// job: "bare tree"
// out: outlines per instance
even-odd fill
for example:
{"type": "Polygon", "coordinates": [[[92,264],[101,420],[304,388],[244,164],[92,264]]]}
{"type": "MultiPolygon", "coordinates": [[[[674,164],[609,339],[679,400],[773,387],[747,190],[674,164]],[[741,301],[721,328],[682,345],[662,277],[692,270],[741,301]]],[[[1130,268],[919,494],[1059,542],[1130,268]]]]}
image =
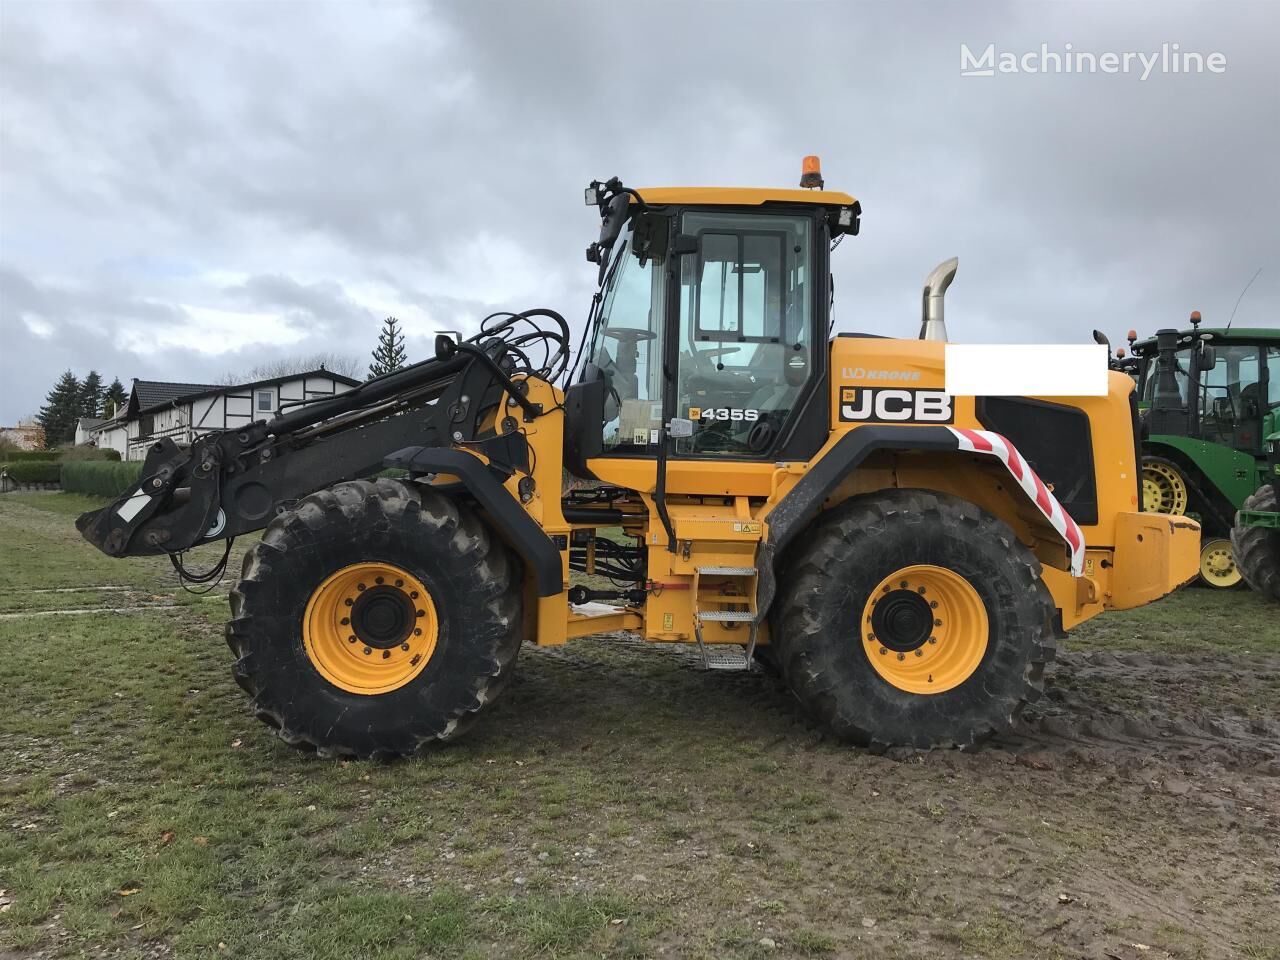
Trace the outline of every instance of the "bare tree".
{"type": "Polygon", "coordinates": [[[230,385],[270,379],[323,369],[329,372],[357,380],[363,363],[354,356],[331,352],[320,352],[313,354],[281,358],[262,362],[248,370],[224,374],[217,382],[222,385],[230,385]]]}

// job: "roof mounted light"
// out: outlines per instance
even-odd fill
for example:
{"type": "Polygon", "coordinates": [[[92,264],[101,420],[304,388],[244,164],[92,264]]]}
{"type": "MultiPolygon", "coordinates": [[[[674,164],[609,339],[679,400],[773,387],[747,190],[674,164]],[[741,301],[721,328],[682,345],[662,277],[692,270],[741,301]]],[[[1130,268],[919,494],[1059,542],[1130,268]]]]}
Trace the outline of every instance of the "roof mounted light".
{"type": "Polygon", "coordinates": [[[822,177],[819,157],[815,155],[808,155],[803,158],[802,165],[802,176],[800,182],[801,188],[812,189],[823,189],[824,181],[822,177]]]}

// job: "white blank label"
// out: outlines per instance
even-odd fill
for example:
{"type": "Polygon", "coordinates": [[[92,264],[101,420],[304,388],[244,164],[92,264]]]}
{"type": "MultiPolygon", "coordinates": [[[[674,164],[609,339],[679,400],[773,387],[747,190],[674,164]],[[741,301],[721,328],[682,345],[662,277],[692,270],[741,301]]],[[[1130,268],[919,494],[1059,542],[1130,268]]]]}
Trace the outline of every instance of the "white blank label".
{"type": "Polygon", "coordinates": [[[1024,345],[1020,344],[960,344],[946,343],[945,348],[945,391],[954,396],[1101,396],[1107,393],[1108,355],[1107,346],[1097,344],[1024,345]]]}

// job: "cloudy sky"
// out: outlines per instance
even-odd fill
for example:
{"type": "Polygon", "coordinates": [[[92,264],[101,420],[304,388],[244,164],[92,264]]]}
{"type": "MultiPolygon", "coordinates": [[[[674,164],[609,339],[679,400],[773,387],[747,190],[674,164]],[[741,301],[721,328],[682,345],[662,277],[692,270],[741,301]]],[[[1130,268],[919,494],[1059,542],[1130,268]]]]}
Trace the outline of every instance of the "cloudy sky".
{"type": "Polygon", "coordinates": [[[1275,3],[1021,3],[983,4],[472,2],[0,2],[0,425],[34,412],[60,371],[202,382],[276,358],[328,350],[366,358],[385,314],[406,321],[412,357],[424,356],[435,329],[470,329],[490,309],[552,306],[577,320],[585,311],[595,271],[582,255],[597,226],[580,193],[587,180],[618,174],[630,185],[795,185],[802,154],[820,153],[829,187],[850,191],[864,203],[863,231],[836,253],[836,328],[914,336],[922,281],[935,262],[956,254],[962,264],[947,307],[952,339],[993,342],[1080,342],[1097,326],[1113,334],[1180,322],[1192,308],[1224,322],[1246,281],[1263,268],[1236,313],[1236,325],[1280,324],[1280,72],[1274,47],[1280,16],[1275,3]],[[1159,53],[1163,44],[1226,58],[1221,74],[1033,74],[960,77],[961,43],[976,53],[1064,52],[1159,53]]]}

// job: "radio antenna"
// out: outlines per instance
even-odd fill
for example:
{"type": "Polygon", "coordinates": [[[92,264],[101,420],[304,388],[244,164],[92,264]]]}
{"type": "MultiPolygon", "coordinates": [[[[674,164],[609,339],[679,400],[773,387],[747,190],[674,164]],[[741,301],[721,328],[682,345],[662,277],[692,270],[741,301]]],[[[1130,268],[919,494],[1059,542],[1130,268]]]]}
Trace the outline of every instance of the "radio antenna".
{"type": "Polygon", "coordinates": [[[1226,327],[1226,332],[1230,331],[1232,321],[1240,303],[1248,289],[1261,273],[1262,268],[1260,266],[1251,279],[1242,290],[1234,306],[1226,327]]]}

